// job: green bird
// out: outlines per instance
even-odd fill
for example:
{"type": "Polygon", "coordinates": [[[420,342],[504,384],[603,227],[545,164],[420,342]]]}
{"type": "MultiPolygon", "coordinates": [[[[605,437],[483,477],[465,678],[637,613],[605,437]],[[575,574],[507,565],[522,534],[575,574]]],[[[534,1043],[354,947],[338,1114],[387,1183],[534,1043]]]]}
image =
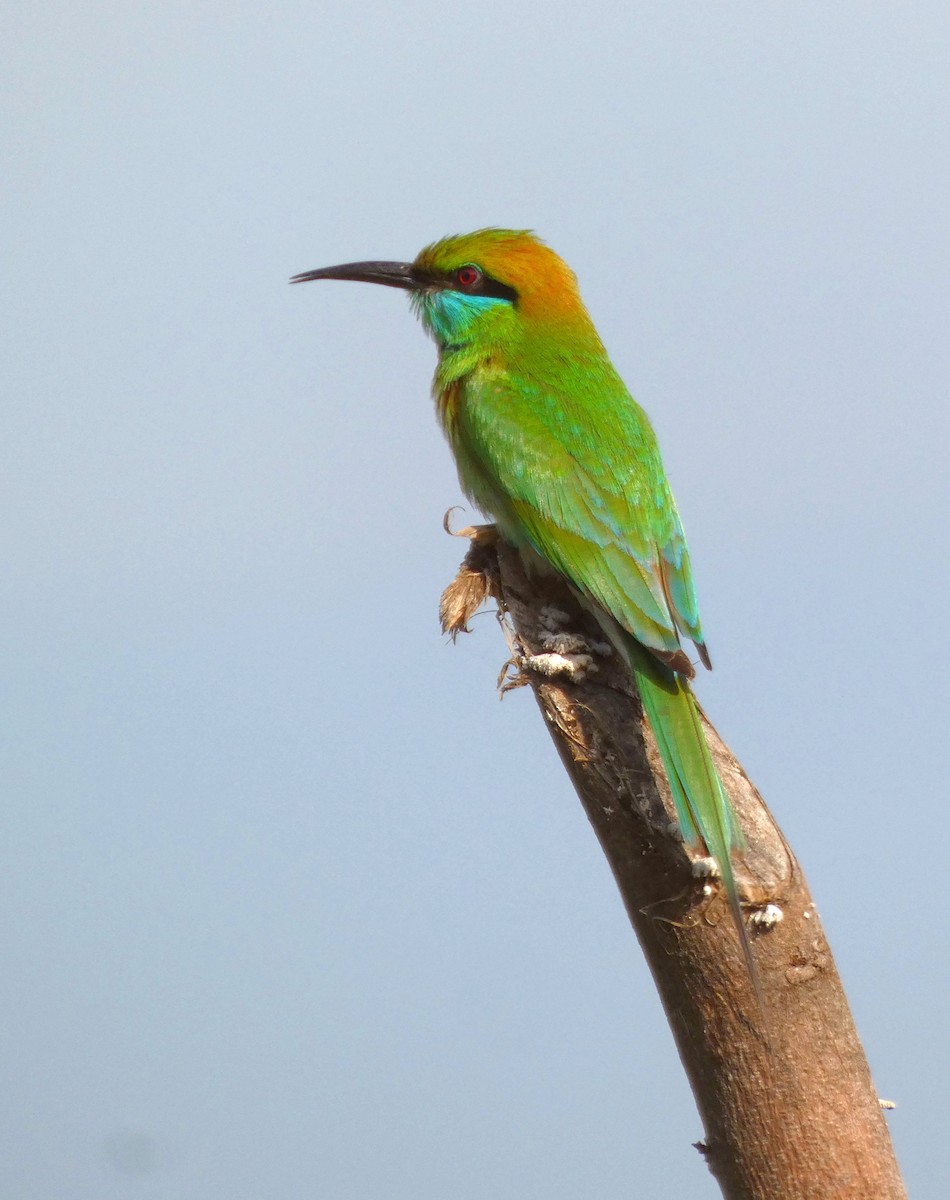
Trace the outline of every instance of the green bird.
{"type": "Polygon", "coordinates": [[[539,556],[566,578],[629,663],[670,783],[682,837],[693,849],[712,858],[722,881],[756,992],[761,993],[733,873],[733,854],[741,848],[742,836],[710,754],[690,682],[696,671],[680,639],[688,639],[705,668],[710,669],[685,537],[651,424],[616,372],[580,296],[575,275],[560,257],[529,231],[488,229],[443,239],[424,249],[412,263],[358,262],[295,275],[291,282],[327,279],[365,281],[403,289],[439,350],[433,389],[439,420],[455,457],[462,489],[524,556],[539,556]]]}

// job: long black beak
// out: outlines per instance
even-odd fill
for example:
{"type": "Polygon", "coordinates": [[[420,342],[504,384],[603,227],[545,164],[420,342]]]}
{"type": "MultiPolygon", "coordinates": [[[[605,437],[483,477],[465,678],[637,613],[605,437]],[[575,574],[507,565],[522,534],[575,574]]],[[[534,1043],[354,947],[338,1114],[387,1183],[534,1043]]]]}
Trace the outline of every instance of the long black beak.
{"type": "Polygon", "coordinates": [[[345,264],[310,271],[296,275],[289,282],[294,283],[325,279],[344,280],[374,283],[409,290],[419,287],[422,282],[416,275],[412,264],[408,263],[370,261],[345,264]]]}

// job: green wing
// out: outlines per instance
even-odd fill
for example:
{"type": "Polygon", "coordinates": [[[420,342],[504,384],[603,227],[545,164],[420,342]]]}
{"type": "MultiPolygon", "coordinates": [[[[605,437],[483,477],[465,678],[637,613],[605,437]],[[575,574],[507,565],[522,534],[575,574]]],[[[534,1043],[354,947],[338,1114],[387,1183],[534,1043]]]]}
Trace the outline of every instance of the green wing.
{"type": "Polygon", "coordinates": [[[496,518],[509,540],[531,546],[611,615],[626,630],[677,669],[693,673],[679,641],[680,632],[693,640],[707,665],[685,537],[649,421],[614,372],[597,363],[594,369],[577,373],[571,390],[553,391],[511,374],[468,378],[463,386],[456,424],[450,433],[464,487],[478,504],[496,518]]]}

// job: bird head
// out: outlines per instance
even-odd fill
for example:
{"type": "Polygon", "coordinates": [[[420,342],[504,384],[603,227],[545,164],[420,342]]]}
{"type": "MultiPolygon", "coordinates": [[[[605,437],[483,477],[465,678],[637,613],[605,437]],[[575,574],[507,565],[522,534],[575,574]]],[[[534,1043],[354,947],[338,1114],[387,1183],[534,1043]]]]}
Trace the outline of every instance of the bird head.
{"type": "Polygon", "coordinates": [[[501,343],[517,338],[523,331],[567,324],[596,336],[578,292],[576,277],[564,261],[531,232],[490,228],[442,239],[425,248],[411,263],[377,261],[350,263],[294,275],[292,283],[323,279],[340,279],[376,283],[408,291],[418,315],[443,352],[501,343]]]}

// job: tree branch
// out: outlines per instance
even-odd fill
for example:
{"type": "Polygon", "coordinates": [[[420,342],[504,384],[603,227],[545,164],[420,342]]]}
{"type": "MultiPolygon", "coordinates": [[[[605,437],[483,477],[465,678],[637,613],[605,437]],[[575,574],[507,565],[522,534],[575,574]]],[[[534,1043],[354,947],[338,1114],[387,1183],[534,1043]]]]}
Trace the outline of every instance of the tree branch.
{"type": "MultiPolygon", "coordinates": [[[[748,848],[736,869],[767,1009],[765,1029],[727,906],[715,883],[699,875],[676,829],[674,807],[654,739],[641,711],[632,677],[617,655],[603,652],[572,678],[522,669],[513,683],[529,682],[560,756],[605,853],[660,994],[704,1124],[706,1139],[699,1145],[727,1200],[809,1200],[846,1197],[850,1200],[899,1200],[906,1197],[881,1109],[842,987],[803,873],[755,787],[710,723],[704,720],[714,759],[745,833],[748,848]]],[[[527,576],[519,555],[488,526],[461,531],[473,540],[458,577],[442,597],[443,626],[455,636],[489,594],[510,623],[516,656],[544,655],[552,649],[552,612],[567,618],[563,626],[595,646],[603,637],[560,578],[527,576]]],[[[538,666],[556,667],[556,660],[541,659],[538,666]]]]}

